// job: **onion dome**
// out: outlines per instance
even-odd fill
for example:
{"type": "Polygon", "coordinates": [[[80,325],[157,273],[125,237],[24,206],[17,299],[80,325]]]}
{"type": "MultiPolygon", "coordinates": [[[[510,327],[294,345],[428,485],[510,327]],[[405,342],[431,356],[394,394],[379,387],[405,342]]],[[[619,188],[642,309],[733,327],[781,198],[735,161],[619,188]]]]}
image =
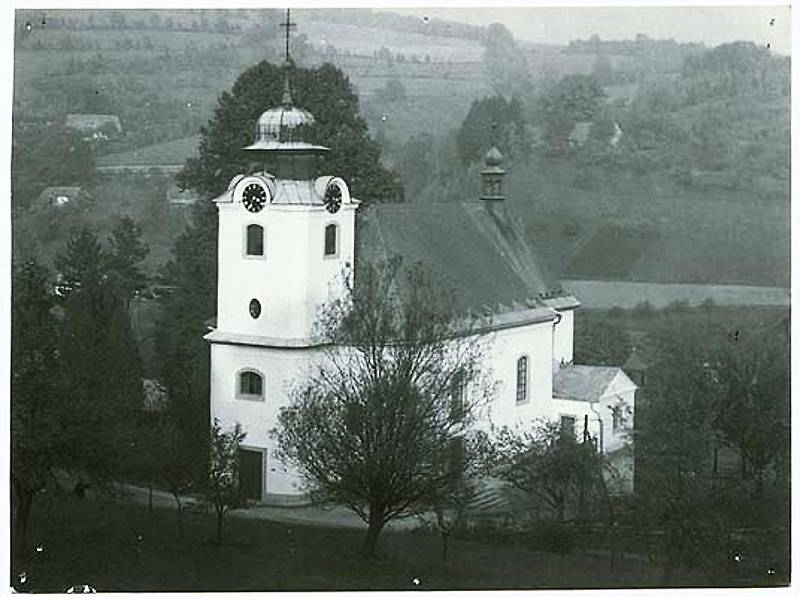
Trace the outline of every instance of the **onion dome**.
{"type": "Polygon", "coordinates": [[[293,105],[289,84],[288,72],[286,73],[285,86],[281,106],[269,109],[262,113],[257,122],[256,126],[254,143],[244,149],[259,151],[297,151],[314,153],[327,152],[327,148],[306,142],[302,137],[303,130],[297,130],[303,127],[314,124],[315,120],[312,114],[306,110],[293,105]]]}
{"type": "Polygon", "coordinates": [[[484,158],[484,162],[487,167],[497,167],[501,166],[503,160],[503,156],[499,150],[496,146],[492,146],[492,148],[486,153],[484,158]]]}

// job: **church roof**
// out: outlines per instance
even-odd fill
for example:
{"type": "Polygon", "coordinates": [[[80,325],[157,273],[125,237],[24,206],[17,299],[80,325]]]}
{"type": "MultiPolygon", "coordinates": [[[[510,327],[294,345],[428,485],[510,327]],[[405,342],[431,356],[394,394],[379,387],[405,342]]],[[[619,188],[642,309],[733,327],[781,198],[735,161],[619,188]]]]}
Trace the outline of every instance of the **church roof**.
{"type": "Polygon", "coordinates": [[[565,365],[556,370],[553,376],[553,398],[567,400],[576,400],[586,402],[596,402],[601,399],[615,380],[620,377],[617,381],[619,386],[627,390],[635,389],[635,386],[619,367],[613,367],[582,365],[565,365]]]}
{"type": "Polygon", "coordinates": [[[502,204],[477,201],[460,203],[444,203],[420,205],[374,204],[359,212],[357,222],[356,279],[360,262],[385,260],[399,254],[406,265],[421,262],[445,285],[452,288],[459,308],[481,314],[490,311],[494,313],[544,308],[573,308],[579,305],[578,301],[563,292],[557,279],[548,272],[533,251],[518,220],[510,216],[502,204]]]}

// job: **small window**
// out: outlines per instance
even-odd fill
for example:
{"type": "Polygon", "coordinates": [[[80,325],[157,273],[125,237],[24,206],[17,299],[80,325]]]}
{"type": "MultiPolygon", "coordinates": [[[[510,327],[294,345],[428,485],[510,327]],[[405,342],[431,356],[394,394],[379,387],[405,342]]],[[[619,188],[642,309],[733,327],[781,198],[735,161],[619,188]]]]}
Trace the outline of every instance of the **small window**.
{"type": "Polygon", "coordinates": [[[252,318],[256,319],[260,316],[261,312],[261,304],[257,299],[253,298],[249,304],[249,312],[252,318]]]}
{"type": "Polygon", "coordinates": [[[337,224],[330,224],[325,227],[324,252],[324,256],[333,256],[337,254],[337,224]]]}
{"type": "Polygon", "coordinates": [[[246,255],[253,256],[264,256],[264,230],[262,226],[255,224],[251,224],[247,226],[246,233],[246,255]]]}
{"type": "Polygon", "coordinates": [[[252,371],[245,371],[240,373],[239,378],[239,390],[238,394],[240,398],[254,400],[263,400],[263,378],[259,373],[252,371]]]}
{"type": "Polygon", "coordinates": [[[573,439],[575,438],[575,430],[576,418],[572,416],[561,416],[560,425],[560,429],[562,437],[573,439]]]}
{"type": "Polygon", "coordinates": [[[528,356],[523,356],[518,359],[517,364],[516,400],[518,403],[526,401],[528,398],[528,356]]]}
{"type": "Polygon", "coordinates": [[[618,404],[610,408],[612,411],[612,427],[613,431],[620,431],[623,427],[623,416],[622,405],[618,404]]]}

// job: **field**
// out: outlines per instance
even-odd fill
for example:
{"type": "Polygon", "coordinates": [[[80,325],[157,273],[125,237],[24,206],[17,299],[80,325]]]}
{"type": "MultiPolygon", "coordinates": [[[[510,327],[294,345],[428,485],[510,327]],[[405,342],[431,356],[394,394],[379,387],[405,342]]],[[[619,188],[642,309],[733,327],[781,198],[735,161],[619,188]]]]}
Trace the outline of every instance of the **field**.
{"type": "MultiPolygon", "coordinates": [[[[225,543],[221,546],[213,544],[214,518],[200,513],[187,518],[183,537],[178,537],[174,512],[159,510],[149,514],[146,507],[98,500],[82,500],[53,491],[35,501],[28,532],[29,554],[12,568],[17,590],[36,592],[61,592],[74,584],[87,584],[101,591],[235,591],[264,590],[397,590],[577,588],[627,586],[657,586],[661,578],[661,567],[641,561],[621,561],[611,573],[607,557],[542,552],[516,547],[492,546],[472,541],[453,540],[449,562],[441,562],[441,544],[437,535],[413,532],[392,532],[383,537],[378,561],[365,562],[357,556],[364,531],[340,528],[327,528],[230,517],[227,522],[225,543]],[[24,571],[24,585],[18,580],[24,571]]],[[[678,583],[703,583],[703,575],[686,573],[678,583]]]]}
{"type": "Polygon", "coordinates": [[[507,177],[514,208],[527,223],[529,234],[538,248],[547,244],[546,259],[556,271],[567,276],[665,283],[728,284],[789,287],[790,282],[789,240],[790,236],[789,206],[787,202],[760,199],[744,192],[696,191],[640,180],[619,180],[613,184],[581,189],[569,184],[571,172],[567,165],[536,164],[512,168],[507,177]],[[627,238],[614,232],[623,229],[627,238]]]}
{"type": "Polygon", "coordinates": [[[345,51],[361,55],[370,55],[384,47],[394,55],[402,52],[410,60],[413,56],[420,60],[424,60],[426,56],[433,62],[480,62],[483,52],[482,43],[473,40],[425,35],[406,32],[349,25],[338,23],[334,27],[336,35],[332,35],[332,25],[326,21],[310,20],[302,20],[302,32],[308,36],[310,43],[324,50],[326,45],[333,45],[337,51],[345,51]]]}

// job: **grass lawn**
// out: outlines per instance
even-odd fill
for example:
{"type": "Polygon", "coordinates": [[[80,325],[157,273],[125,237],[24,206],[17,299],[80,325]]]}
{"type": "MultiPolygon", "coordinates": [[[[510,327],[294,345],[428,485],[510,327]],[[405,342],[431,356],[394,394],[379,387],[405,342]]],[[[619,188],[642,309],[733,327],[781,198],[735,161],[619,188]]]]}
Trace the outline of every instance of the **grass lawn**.
{"type": "MultiPolygon", "coordinates": [[[[517,548],[492,546],[470,541],[453,541],[449,562],[441,562],[439,537],[423,532],[387,532],[382,539],[380,560],[365,562],[357,556],[363,534],[358,530],[282,524],[258,519],[228,518],[224,546],[214,545],[214,518],[200,513],[186,517],[183,539],[178,537],[174,511],[158,510],[149,515],[146,507],[102,500],[79,500],[70,494],[45,494],[37,499],[28,528],[28,550],[21,562],[11,566],[17,589],[34,592],[60,592],[75,584],[88,584],[100,591],[136,591],[349,590],[463,589],[646,586],[656,586],[661,578],[661,567],[647,563],[623,561],[612,574],[607,558],[573,554],[556,554],[517,548]],[[15,579],[24,570],[26,581],[22,586],[15,579]]],[[[702,582],[702,576],[686,577],[684,583],[702,582]]]]}

